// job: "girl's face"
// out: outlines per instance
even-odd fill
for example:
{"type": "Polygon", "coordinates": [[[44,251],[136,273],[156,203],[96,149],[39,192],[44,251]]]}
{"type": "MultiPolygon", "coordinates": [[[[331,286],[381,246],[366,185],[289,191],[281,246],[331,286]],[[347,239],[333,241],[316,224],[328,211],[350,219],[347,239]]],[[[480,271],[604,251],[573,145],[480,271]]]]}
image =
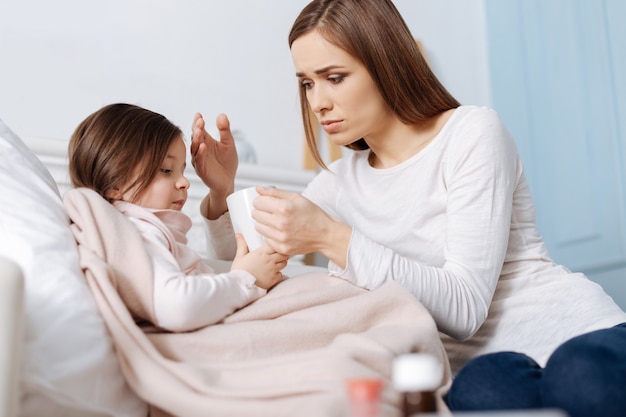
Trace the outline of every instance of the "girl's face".
{"type": "Polygon", "coordinates": [[[168,150],[167,154],[154,178],[147,187],[138,197],[133,200],[126,199],[132,195],[132,190],[125,195],[123,199],[146,208],[157,209],[170,209],[180,211],[185,203],[187,198],[187,193],[190,183],[184,175],[184,171],[186,166],[186,147],[182,137],[173,141],[168,150]]]}
{"type": "Polygon", "coordinates": [[[307,99],[318,120],[332,142],[341,146],[349,145],[362,137],[369,143],[383,137],[388,124],[394,117],[364,65],[348,53],[324,39],[317,31],[312,31],[295,40],[292,44],[291,51],[298,79],[305,89],[307,99]]]}

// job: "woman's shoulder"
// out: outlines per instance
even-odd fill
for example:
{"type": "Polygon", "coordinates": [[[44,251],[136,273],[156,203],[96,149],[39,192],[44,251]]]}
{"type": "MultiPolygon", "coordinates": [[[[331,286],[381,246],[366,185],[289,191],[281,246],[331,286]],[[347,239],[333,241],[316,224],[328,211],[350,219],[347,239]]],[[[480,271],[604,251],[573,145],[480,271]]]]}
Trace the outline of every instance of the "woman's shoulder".
{"type": "Polygon", "coordinates": [[[512,137],[496,110],[486,106],[467,105],[463,105],[456,110],[449,123],[449,131],[452,137],[458,141],[466,142],[471,142],[473,138],[484,143],[485,141],[508,142],[512,140],[512,137]]]}
{"type": "Polygon", "coordinates": [[[476,162],[481,161],[488,163],[502,162],[511,167],[518,167],[519,156],[515,140],[495,110],[485,106],[474,106],[466,105],[459,108],[454,126],[450,126],[446,149],[446,158],[449,167],[455,167],[469,160],[476,162]]]}
{"type": "Polygon", "coordinates": [[[488,106],[472,105],[461,105],[456,109],[455,113],[451,119],[455,121],[456,123],[469,124],[493,123],[502,124],[501,118],[496,110],[488,106]]]}

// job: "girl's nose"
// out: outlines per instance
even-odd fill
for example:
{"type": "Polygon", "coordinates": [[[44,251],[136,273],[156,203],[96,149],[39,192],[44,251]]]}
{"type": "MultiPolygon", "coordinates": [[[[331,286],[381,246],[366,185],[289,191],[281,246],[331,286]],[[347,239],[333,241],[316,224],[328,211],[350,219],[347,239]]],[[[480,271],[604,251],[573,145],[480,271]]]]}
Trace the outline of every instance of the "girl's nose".
{"type": "Polygon", "coordinates": [[[188,189],[190,185],[190,183],[187,178],[183,175],[181,175],[177,182],[177,188],[182,189],[188,189]]]}

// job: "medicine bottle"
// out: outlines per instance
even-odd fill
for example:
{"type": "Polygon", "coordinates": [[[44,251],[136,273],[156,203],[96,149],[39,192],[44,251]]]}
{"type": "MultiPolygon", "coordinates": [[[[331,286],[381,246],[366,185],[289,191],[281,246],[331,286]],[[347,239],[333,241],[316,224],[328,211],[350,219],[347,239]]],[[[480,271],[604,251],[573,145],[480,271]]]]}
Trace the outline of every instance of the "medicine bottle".
{"type": "Polygon", "coordinates": [[[443,368],[440,362],[433,355],[421,353],[412,353],[398,356],[393,362],[392,371],[393,388],[400,393],[402,397],[402,415],[405,417],[412,417],[427,413],[437,413],[437,405],[435,392],[442,382],[443,374],[443,368]]]}
{"type": "Polygon", "coordinates": [[[364,378],[360,379],[351,379],[347,381],[348,405],[348,415],[351,417],[380,417],[380,413],[381,391],[383,386],[381,379],[369,378],[364,378]]]}

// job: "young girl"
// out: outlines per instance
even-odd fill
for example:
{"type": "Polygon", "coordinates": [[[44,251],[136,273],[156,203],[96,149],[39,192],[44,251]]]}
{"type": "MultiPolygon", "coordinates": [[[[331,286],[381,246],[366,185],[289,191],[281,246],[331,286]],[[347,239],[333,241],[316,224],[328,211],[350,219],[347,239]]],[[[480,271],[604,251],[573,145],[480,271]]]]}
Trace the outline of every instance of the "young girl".
{"type": "MultiPolygon", "coordinates": [[[[190,183],[184,175],[186,164],[186,148],[181,130],[161,115],[131,104],[113,104],[104,107],[90,115],[77,127],[69,142],[69,167],[71,182],[74,187],[87,187],[97,192],[127,216],[140,232],[153,264],[154,276],[154,306],[157,326],[175,332],[188,331],[218,322],[231,313],[264,295],[266,291],[282,279],[281,270],[286,266],[287,256],[278,254],[266,245],[250,253],[242,236],[237,235],[237,250],[229,273],[218,274],[187,246],[186,233],[191,226],[191,220],[181,210],[185,204],[190,183]]],[[[220,116],[222,154],[229,154],[229,164],[217,164],[214,172],[209,172],[204,162],[200,163],[203,168],[198,174],[211,190],[201,205],[202,214],[209,221],[222,216],[226,210],[225,197],[234,190],[234,175],[237,165],[236,153],[226,117],[220,116]]],[[[194,166],[198,159],[206,156],[207,145],[194,142],[192,146],[194,166]]],[[[218,248],[230,248],[232,242],[214,242],[218,248]]]]}
{"type": "Polygon", "coordinates": [[[535,408],[562,408],[571,416],[626,416],[626,315],[597,284],[552,261],[536,227],[533,203],[515,142],[493,109],[459,104],[439,82],[426,63],[402,17],[390,0],[314,0],[305,7],[292,26],[288,39],[300,88],[302,114],[311,150],[320,160],[314,133],[320,124],[332,142],[355,150],[319,173],[302,194],[259,187],[253,216],[269,247],[286,254],[321,252],[330,260],[329,273],[371,290],[392,279],[400,283],[428,309],[442,333],[453,370],[458,372],[447,398],[452,410],[535,408]]]}

